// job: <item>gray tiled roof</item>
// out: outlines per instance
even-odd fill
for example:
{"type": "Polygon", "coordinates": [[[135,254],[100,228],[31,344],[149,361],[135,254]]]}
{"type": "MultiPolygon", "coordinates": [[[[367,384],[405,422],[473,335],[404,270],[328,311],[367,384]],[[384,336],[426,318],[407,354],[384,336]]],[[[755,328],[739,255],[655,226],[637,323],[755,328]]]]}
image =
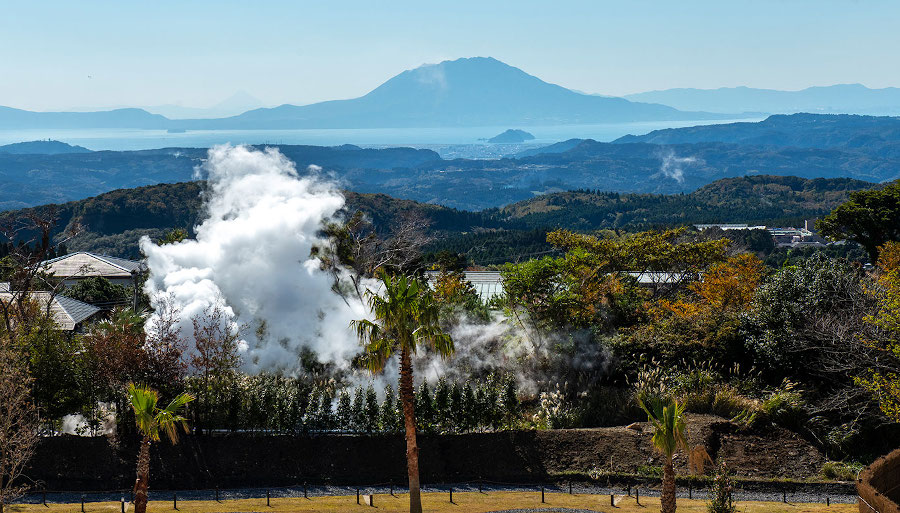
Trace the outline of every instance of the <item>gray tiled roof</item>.
{"type": "MultiPolygon", "coordinates": [[[[83,322],[99,312],[101,310],[94,306],[66,296],[58,295],[53,296],[50,292],[41,291],[31,292],[31,297],[39,303],[45,309],[50,301],[49,311],[52,316],[54,321],[61,330],[68,331],[76,330],[77,325],[83,322]]],[[[0,300],[4,300],[8,301],[14,299],[14,293],[6,291],[7,292],[0,292],[0,300]]]]}

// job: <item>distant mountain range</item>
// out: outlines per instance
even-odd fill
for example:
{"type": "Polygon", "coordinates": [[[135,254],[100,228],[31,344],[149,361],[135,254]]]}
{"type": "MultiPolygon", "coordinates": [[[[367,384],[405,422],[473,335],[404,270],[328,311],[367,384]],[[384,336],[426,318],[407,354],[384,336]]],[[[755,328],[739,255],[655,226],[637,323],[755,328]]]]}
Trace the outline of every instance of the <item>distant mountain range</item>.
{"type": "Polygon", "coordinates": [[[639,93],[623,96],[629,100],[639,102],[660,103],[682,110],[716,112],[721,113],[754,112],[774,114],[779,113],[834,113],[888,115],[900,115],[900,88],[892,87],[880,89],[871,89],[859,84],[839,84],[839,85],[811,87],[796,91],[790,91],[741,87],[710,89],[681,88],[639,93]]]}
{"type": "Polygon", "coordinates": [[[900,118],[853,115],[832,115],[794,114],[790,115],[775,115],[756,123],[736,123],[657,130],[644,135],[620,137],[614,143],[634,143],[639,142],[665,145],[715,142],[784,147],[840,149],[865,152],[869,155],[896,158],[900,157],[900,118]]]}
{"type": "Polygon", "coordinates": [[[0,129],[42,129],[46,128],[63,129],[129,128],[140,129],[165,129],[171,125],[172,121],[163,116],[156,114],[152,114],[142,109],[128,108],[94,112],[36,112],[0,106],[0,129]]]}
{"type": "Polygon", "coordinates": [[[334,100],[302,106],[289,105],[251,110],[236,116],[213,119],[171,119],[139,109],[119,109],[101,112],[32,112],[4,107],[0,108],[0,128],[125,128],[148,129],[260,129],[437,127],[456,126],[520,126],[651,121],[721,119],[735,117],[721,113],[685,112],[664,105],[634,102],[625,99],[582,94],[542,80],[492,58],[477,57],[447,61],[402,72],[362,97],[345,100],[334,100]]]}

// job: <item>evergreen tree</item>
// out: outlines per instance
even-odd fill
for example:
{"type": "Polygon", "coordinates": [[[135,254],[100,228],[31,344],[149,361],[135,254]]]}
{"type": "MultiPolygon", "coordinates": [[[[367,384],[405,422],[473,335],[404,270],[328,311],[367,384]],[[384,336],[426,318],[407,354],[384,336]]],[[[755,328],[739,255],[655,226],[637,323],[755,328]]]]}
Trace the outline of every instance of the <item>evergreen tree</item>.
{"type": "Polygon", "coordinates": [[[393,433],[398,431],[401,426],[401,418],[397,411],[395,401],[395,394],[392,385],[388,384],[384,388],[385,397],[381,407],[380,416],[380,427],[383,432],[393,433]]]}
{"type": "Polygon", "coordinates": [[[379,419],[379,406],[377,400],[377,395],[373,386],[369,385],[366,390],[364,414],[365,413],[364,419],[365,431],[368,433],[373,433],[378,429],[379,419]]]}
{"type": "Polygon", "coordinates": [[[515,379],[512,375],[507,375],[505,379],[504,389],[501,397],[501,401],[504,418],[504,423],[507,428],[513,428],[517,422],[520,411],[520,406],[515,379]]]}
{"type": "Polygon", "coordinates": [[[357,433],[362,432],[365,428],[364,392],[362,387],[359,386],[355,389],[352,410],[352,430],[357,433]]]}
{"type": "Polygon", "coordinates": [[[443,431],[447,431],[452,426],[450,403],[450,389],[445,378],[441,376],[435,389],[434,398],[435,420],[435,427],[443,431]]]}
{"type": "Polygon", "coordinates": [[[432,396],[427,381],[423,381],[416,394],[416,402],[415,406],[417,422],[420,429],[424,431],[432,431],[434,420],[434,405],[432,396]]]}
{"type": "Polygon", "coordinates": [[[315,431],[319,429],[318,418],[318,410],[320,406],[320,395],[318,387],[313,387],[309,394],[303,417],[303,426],[305,431],[315,431]]]}
{"type": "Polygon", "coordinates": [[[336,414],[336,421],[341,432],[350,432],[352,428],[352,408],[350,395],[346,389],[342,389],[339,396],[336,414]]]}
{"type": "Polygon", "coordinates": [[[332,395],[326,392],[326,393],[321,394],[321,400],[319,408],[318,421],[320,426],[319,429],[324,431],[328,431],[335,428],[336,422],[332,406],[333,399],[332,395]]]}
{"type": "Polygon", "coordinates": [[[458,383],[454,383],[451,388],[450,395],[450,420],[453,432],[461,432],[464,430],[465,420],[465,412],[464,395],[461,387],[458,383]]]}
{"type": "Polygon", "coordinates": [[[472,430],[477,426],[476,422],[477,400],[473,389],[470,382],[468,380],[464,387],[463,393],[462,410],[462,431],[467,432],[472,430]]]}

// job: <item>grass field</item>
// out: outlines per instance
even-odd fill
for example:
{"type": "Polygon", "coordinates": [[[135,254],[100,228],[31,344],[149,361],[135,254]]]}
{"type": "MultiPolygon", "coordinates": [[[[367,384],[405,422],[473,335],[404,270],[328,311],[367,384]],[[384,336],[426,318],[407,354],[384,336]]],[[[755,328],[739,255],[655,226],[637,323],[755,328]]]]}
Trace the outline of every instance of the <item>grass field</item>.
{"type": "MultiPolygon", "coordinates": [[[[453,494],[454,503],[450,504],[448,493],[423,493],[423,503],[425,511],[439,513],[481,513],[506,509],[563,507],[622,513],[645,513],[659,511],[659,498],[641,497],[639,506],[633,497],[615,495],[616,506],[611,508],[609,495],[571,495],[563,493],[547,493],[545,497],[546,503],[541,503],[540,492],[462,492],[453,494]]],[[[374,507],[356,504],[356,496],[335,496],[309,498],[284,498],[272,499],[270,507],[266,505],[266,499],[250,499],[223,501],[179,501],[177,511],[181,513],[244,512],[268,512],[275,513],[298,512],[363,512],[367,511],[398,512],[408,511],[408,495],[378,495],[374,496],[374,507]]],[[[748,513],[849,513],[858,511],[856,504],[810,504],[806,503],[788,504],[777,502],[738,502],[738,511],[748,513]]],[[[82,510],[79,502],[74,504],[14,505],[8,507],[7,512],[20,513],[78,513],[82,510]]],[[[118,502],[85,503],[85,513],[119,513],[122,505],[118,502]]],[[[678,513],[706,513],[705,501],[678,499],[678,513]]],[[[154,513],[175,513],[172,501],[151,501],[147,511],[154,513]]],[[[126,511],[133,511],[129,504],[126,511]]]]}

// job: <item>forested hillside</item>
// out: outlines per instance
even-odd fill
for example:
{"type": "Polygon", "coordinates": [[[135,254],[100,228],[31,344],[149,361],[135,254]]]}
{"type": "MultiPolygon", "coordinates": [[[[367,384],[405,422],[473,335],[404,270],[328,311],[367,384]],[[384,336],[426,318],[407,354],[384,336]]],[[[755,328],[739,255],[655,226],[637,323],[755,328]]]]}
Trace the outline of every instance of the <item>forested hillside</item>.
{"type": "MultiPolygon", "coordinates": [[[[404,215],[415,214],[423,218],[435,240],[428,248],[432,251],[448,250],[467,255],[473,262],[485,264],[500,263],[547,250],[545,230],[560,227],[584,231],[611,229],[633,231],[655,227],[688,225],[696,223],[734,222],[777,225],[799,224],[805,219],[820,217],[847,199],[849,191],[871,188],[875,184],[849,179],[810,179],[774,176],[754,176],[719,180],[688,194],[625,194],[585,190],[554,193],[513,204],[504,208],[472,212],[395,198],[382,194],[363,194],[345,191],[348,212],[363,211],[378,230],[390,230],[404,215]]],[[[58,221],[56,235],[61,238],[76,233],[66,244],[69,250],[87,250],[123,257],[138,257],[137,240],[144,234],[156,239],[173,228],[192,229],[200,219],[202,182],[186,182],[117,190],[79,201],[8,212],[1,218],[12,219],[24,217],[27,213],[53,210],[58,221]]]]}

